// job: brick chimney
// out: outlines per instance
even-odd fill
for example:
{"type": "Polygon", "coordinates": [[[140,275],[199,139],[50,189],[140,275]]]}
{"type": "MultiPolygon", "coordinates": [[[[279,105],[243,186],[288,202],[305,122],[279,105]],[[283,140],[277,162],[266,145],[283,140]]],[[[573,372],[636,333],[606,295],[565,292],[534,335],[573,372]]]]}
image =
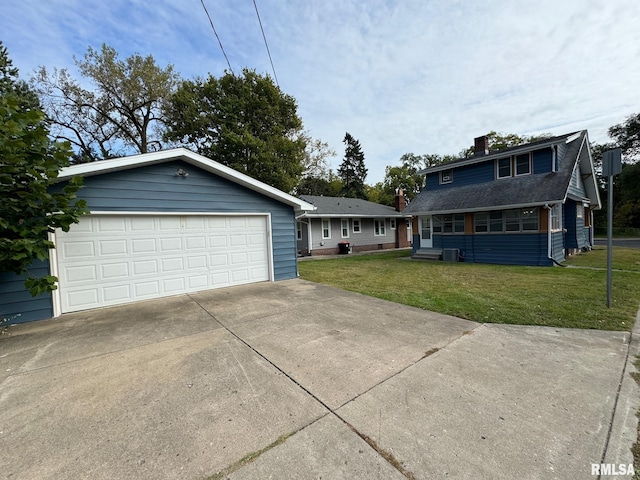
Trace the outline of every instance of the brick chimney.
{"type": "Polygon", "coordinates": [[[405,209],[406,205],[406,200],[402,189],[398,189],[396,193],[395,200],[394,204],[396,211],[401,212],[405,209]]]}
{"type": "Polygon", "coordinates": [[[474,139],[474,156],[479,156],[488,155],[489,149],[488,137],[486,135],[478,137],[474,139]]]}

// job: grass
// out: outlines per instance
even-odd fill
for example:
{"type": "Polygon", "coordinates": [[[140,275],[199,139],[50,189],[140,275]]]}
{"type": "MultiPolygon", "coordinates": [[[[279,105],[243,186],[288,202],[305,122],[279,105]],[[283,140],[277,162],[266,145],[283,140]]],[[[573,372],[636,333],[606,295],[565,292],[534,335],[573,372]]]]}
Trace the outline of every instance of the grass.
{"type": "MultiPolygon", "coordinates": [[[[613,248],[613,256],[612,269],[624,270],[640,272],[640,251],[636,249],[616,247],[613,248]]],[[[589,253],[575,256],[565,263],[574,266],[581,266],[606,269],[607,265],[607,248],[603,246],[597,246],[589,253]]]]}
{"type": "Polygon", "coordinates": [[[640,250],[614,248],[614,265],[623,271],[615,271],[613,277],[613,306],[606,308],[606,270],[606,253],[599,248],[571,260],[568,264],[596,268],[530,267],[423,261],[410,260],[408,251],[344,257],[299,263],[300,276],[304,279],[395,302],[480,322],[517,324],[611,330],[631,330],[640,302],[640,250]]]}

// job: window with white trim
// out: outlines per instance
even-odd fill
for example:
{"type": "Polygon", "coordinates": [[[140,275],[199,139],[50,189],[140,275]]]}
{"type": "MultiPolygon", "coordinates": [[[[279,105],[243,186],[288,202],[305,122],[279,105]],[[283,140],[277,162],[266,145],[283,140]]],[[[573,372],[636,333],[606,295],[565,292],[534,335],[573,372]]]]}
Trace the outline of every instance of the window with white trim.
{"type": "Polygon", "coordinates": [[[361,233],[361,220],[359,219],[353,219],[352,222],[352,229],[353,233],[361,233]]]}
{"type": "Polygon", "coordinates": [[[297,240],[301,240],[302,238],[302,222],[297,221],[296,224],[297,240]]]}
{"type": "Polygon", "coordinates": [[[397,228],[396,223],[396,219],[394,218],[390,218],[390,229],[395,230],[397,228]]]}
{"type": "Polygon", "coordinates": [[[512,176],[511,165],[511,160],[510,156],[505,158],[501,158],[496,160],[496,172],[497,178],[507,178],[512,176]]]}
{"type": "Polygon", "coordinates": [[[385,219],[375,219],[374,222],[374,236],[386,236],[386,228],[385,219]]]}
{"type": "Polygon", "coordinates": [[[440,172],[440,183],[443,184],[448,184],[453,182],[453,169],[448,169],[440,172]]]}
{"type": "Polygon", "coordinates": [[[556,204],[552,206],[550,211],[551,221],[551,231],[561,231],[562,229],[561,208],[562,204],[556,204]]]}
{"type": "Polygon", "coordinates": [[[433,233],[443,233],[447,234],[454,233],[464,233],[465,229],[465,218],[464,214],[451,214],[447,215],[433,215],[433,233]]]}
{"type": "Polygon", "coordinates": [[[331,227],[330,220],[328,219],[322,219],[321,221],[322,237],[324,239],[330,239],[331,237],[331,227]]]}
{"type": "Polygon", "coordinates": [[[516,155],[514,160],[515,166],[515,176],[531,174],[532,169],[531,168],[531,153],[526,153],[524,154],[516,155]]]}
{"type": "Polygon", "coordinates": [[[341,219],[341,237],[344,238],[349,238],[349,220],[347,219],[341,219]]]}
{"type": "Polygon", "coordinates": [[[502,233],[539,231],[539,209],[536,207],[529,208],[493,211],[487,212],[479,212],[474,214],[474,229],[475,233],[502,233]]]}

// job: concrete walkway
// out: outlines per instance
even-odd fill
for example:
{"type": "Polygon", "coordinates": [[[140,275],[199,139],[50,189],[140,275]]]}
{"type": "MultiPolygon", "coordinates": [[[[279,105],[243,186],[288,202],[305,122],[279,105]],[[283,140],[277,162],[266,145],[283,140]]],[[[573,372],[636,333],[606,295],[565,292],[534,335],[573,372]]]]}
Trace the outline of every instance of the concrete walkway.
{"type": "Polygon", "coordinates": [[[17,326],[0,339],[0,478],[15,479],[178,479],[231,478],[236,479],[293,478],[372,478],[577,479],[592,478],[592,463],[632,463],[630,447],[635,440],[639,391],[630,374],[638,346],[628,333],[482,324],[391,303],[299,280],[224,289],[63,316],[59,319],[17,326]]]}

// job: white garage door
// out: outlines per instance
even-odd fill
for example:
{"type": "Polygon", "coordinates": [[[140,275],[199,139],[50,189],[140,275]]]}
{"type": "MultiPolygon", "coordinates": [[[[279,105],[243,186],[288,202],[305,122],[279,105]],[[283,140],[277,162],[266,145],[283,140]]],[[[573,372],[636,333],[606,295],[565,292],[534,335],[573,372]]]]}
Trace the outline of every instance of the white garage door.
{"type": "Polygon", "coordinates": [[[58,231],[56,237],[60,302],[63,313],[233,285],[269,280],[269,263],[266,216],[202,216],[90,215],[83,218],[66,233],[58,231]]]}

